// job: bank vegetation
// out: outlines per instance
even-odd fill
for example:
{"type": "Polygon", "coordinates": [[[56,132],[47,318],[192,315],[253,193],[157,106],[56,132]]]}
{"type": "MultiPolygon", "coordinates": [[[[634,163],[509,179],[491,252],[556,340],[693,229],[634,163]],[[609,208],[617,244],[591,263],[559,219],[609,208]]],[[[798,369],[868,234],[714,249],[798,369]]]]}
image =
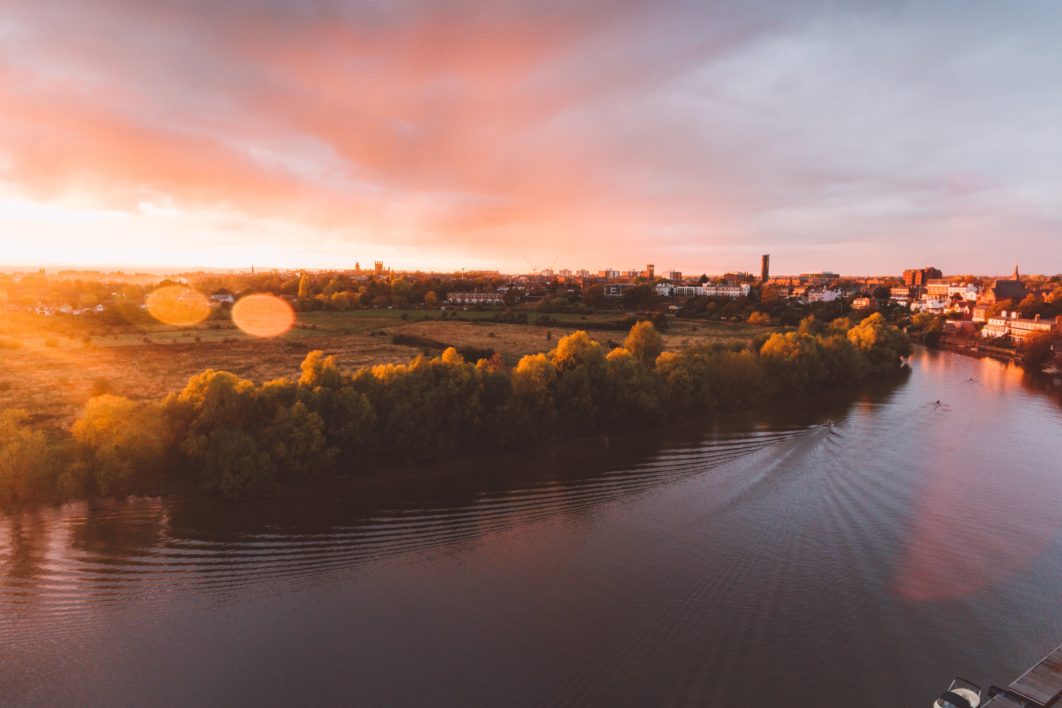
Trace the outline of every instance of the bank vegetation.
{"type": "Polygon", "coordinates": [[[559,339],[551,351],[525,356],[512,368],[498,356],[467,362],[453,347],[434,357],[419,356],[405,365],[384,364],[344,373],[333,358],[315,350],[304,359],[298,379],[283,378],[259,384],[224,371],[207,370],[191,378],[181,391],[154,402],[138,402],[108,393],[91,398],[69,431],[35,428],[25,410],[0,413],[0,504],[7,506],[84,497],[158,493],[191,485],[209,494],[235,499],[272,495],[286,485],[470,452],[503,450],[602,431],[650,426],[672,418],[706,415],[808,393],[819,387],[849,384],[895,373],[911,350],[908,338],[876,314],[854,325],[844,318],[826,324],[809,317],[794,331],[765,335],[750,345],[703,345],[665,352],[662,338],[650,321],[635,323],[622,345],[608,350],[582,330],[559,339]]]}

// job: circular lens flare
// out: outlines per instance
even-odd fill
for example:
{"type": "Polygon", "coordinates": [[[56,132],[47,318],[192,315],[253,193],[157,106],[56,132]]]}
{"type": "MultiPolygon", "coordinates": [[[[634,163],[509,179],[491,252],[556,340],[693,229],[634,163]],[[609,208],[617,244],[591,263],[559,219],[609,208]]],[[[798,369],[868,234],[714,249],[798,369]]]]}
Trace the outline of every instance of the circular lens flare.
{"type": "Polygon", "coordinates": [[[205,296],[190,287],[182,285],[168,285],[155,290],[148,295],[146,301],[147,310],[156,319],[163,323],[175,326],[193,326],[205,320],[210,315],[211,307],[205,296]]]}
{"type": "Polygon", "coordinates": [[[242,298],[233,306],[231,314],[234,323],[242,331],[252,336],[265,338],[279,336],[291,329],[295,321],[295,312],[286,301],[269,294],[254,294],[242,298]]]}

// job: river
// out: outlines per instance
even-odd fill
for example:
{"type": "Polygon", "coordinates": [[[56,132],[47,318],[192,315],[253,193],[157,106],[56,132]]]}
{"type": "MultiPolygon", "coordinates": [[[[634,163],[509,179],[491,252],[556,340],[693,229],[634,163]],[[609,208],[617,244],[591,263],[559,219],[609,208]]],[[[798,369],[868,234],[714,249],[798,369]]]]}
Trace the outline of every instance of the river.
{"type": "Polygon", "coordinates": [[[908,374],[893,382],[645,433],[602,436],[512,455],[463,460],[401,472],[402,481],[369,485],[344,483],[268,501],[236,504],[197,498],[78,503],[0,517],[0,703],[18,705],[506,705],[885,707],[928,706],[955,674],[1004,685],[1062,641],[1062,395],[1000,362],[919,349],[908,374]]]}

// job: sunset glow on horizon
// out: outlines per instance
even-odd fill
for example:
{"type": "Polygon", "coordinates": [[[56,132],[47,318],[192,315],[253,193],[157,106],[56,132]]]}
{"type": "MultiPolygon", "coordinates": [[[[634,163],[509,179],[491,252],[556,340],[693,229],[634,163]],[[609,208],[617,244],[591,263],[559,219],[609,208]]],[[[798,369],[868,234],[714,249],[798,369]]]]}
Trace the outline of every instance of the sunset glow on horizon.
{"type": "Polygon", "coordinates": [[[639,267],[648,262],[693,273],[756,269],[760,253],[771,253],[777,271],[897,272],[905,266],[936,262],[950,272],[1003,273],[1018,259],[1037,272],[1062,271],[1062,180],[1056,167],[1062,157],[1062,101],[1054,87],[1062,63],[1053,37],[1062,13],[1057,4],[929,3],[685,3],[532,2],[516,5],[464,0],[443,7],[423,0],[224,3],[139,3],[126,0],[0,2],[0,265],[347,268],[381,259],[397,268],[438,270],[639,267]]]}

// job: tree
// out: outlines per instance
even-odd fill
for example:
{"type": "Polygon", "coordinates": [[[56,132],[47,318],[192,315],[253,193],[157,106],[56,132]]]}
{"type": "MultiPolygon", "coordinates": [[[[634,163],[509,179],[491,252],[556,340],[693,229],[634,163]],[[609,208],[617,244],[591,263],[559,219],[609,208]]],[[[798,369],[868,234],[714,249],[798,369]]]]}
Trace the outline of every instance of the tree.
{"type": "Polygon", "coordinates": [[[606,301],[606,297],[604,293],[604,286],[600,284],[595,284],[585,290],[582,297],[585,304],[589,307],[602,307],[606,301]]]}
{"type": "Polygon", "coordinates": [[[759,311],[755,311],[749,315],[747,322],[752,325],[766,326],[771,324],[771,316],[765,313],[759,311]]]}
{"type": "Polygon", "coordinates": [[[623,348],[629,352],[645,366],[651,366],[664,349],[663,339],[651,322],[647,321],[641,321],[633,325],[623,344],[623,348]]]}
{"type": "Polygon", "coordinates": [[[825,380],[827,371],[819,342],[814,336],[800,332],[789,332],[784,334],[776,333],[769,338],[760,350],[760,359],[767,372],[783,391],[791,393],[801,393],[825,380]]]}
{"type": "Polygon", "coordinates": [[[655,298],[655,292],[651,287],[645,284],[640,284],[624,290],[622,297],[625,306],[630,307],[644,307],[649,305],[655,298]]]}
{"type": "Polygon", "coordinates": [[[147,491],[157,485],[167,461],[171,437],[170,427],[157,403],[138,403],[124,397],[107,394],[90,399],[81,415],[72,427],[73,438],[85,449],[91,477],[98,491],[105,495],[119,495],[147,491]]]}
{"type": "Polygon", "coordinates": [[[44,432],[31,426],[26,412],[21,410],[5,410],[0,413],[0,504],[6,505],[50,499],[55,495],[58,465],[52,448],[44,432]]]}
{"type": "Polygon", "coordinates": [[[311,281],[308,275],[304,273],[300,276],[297,295],[300,300],[307,299],[311,296],[311,281]]]}
{"type": "Polygon", "coordinates": [[[327,443],[324,421],[318,413],[310,411],[303,402],[299,401],[290,407],[278,407],[270,424],[263,433],[265,447],[281,475],[299,479],[326,475],[332,472],[339,450],[327,443]]]}
{"type": "Polygon", "coordinates": [[[825,333],[826,329],[826,325],[820,321],[813,314],[807,316],[801,320],[798,326],[798,333],[805,335],[816,336],[825,333]]]}
{"type": "Polygon", "coordinates": [[[661,413],[661,381],[653,369],[648,367],[630,351],[625,348],[615,348],[606,357],[606,387],[600,407],[603,419],[612,425],[624,427],[651,422],[661,413]]]}
{"type": "Polygon", "coordinates": [[[1048,332],[1036,332],[1026,337],[1020,347],[1022,362],[1025,367],[1032,369],[1042,368],[1053,356],[1052,346],[1053,338],[1048,332]]]}
{"type": "Polygon", "coordinates": [[[884,373],[900,366],[903,357],[909,356],[911,352],[911,344],[906,335],[887,324],[881,313],[874,313],[848,331],[847,338],[866,358],[872,369],[877,373],[884,373]]]}
{"type": "Polygon", "coordinates": [[[428,291],[424,296],[424,304],[429,307],[435,307],[438,302],[438,298],[437,294],[433,291],[428,291]]]}

